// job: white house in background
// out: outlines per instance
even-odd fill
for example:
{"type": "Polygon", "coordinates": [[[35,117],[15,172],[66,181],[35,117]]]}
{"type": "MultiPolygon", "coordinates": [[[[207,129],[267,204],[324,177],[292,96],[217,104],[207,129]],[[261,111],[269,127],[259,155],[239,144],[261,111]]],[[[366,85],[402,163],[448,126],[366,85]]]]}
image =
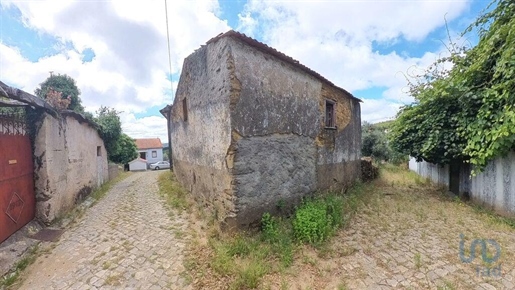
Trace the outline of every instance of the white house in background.
{"type": "Polygon", "coordinates": [[[129,162],[129,170],[132,171],[146,171],[147,169],[147,161],[143,159],[139,158],[134,159],[134,160],[129,162]]]}
{"type": "Polygon", "coordinates": [[[159,161],[163,161],[163,144],[159,138],[144,138],[140,139],[135,139],[135,143],[138,151],[139,158],[146,160],[147,164],[151,164],[159,161]]]}

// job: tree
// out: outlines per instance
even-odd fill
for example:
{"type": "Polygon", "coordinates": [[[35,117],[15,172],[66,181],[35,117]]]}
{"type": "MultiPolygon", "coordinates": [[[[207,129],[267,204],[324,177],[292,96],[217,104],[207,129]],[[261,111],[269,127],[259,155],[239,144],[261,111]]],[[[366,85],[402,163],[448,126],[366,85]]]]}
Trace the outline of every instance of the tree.
{"type": "Polygon", "coordinates": [[[70,102],[68,109],[81,113],[84,113],[84,108],[81,103],[80,95],[80,91],[77,86],[75,80],[69,76],[65,74],[61,75],[61,74],[56,75],[52,74],[45,81],[41,83],[39,87],[35,90],[35,94],[39,97],[43,99],[47,99],[48,94],[53,90],[53,91],[61,93],[61,97],[64,99],[69,98],[70,102]]]}
{"type": "Polygon", "coordinates": [[[374,157],[375,159],[387,161],[390,155],[390,149],[389,149],[385,131],[365,121],[362,126],[362,155],[367,156],[374,157]]]}
{"type": "Polygon", "coordinates": [[[97,116],[94,121],[100,126],[100,131],[108,156],[109,160],[113,160],[113,155],[117,155],[117,145],[120,138],[122,134],[121,123],[119,116],[119,112],[112,108],[102,106],[97,112],[97,116]]]}
{"type": "Polygon", "coordinates": [[[122,133],[116,144],[116,148],[110,159],[113,162],[120,164],[125,164],[133,160],[138,157],[137,149],[136,145],[133,139],[127,135],[122,133]]]}
{"type": "Polygon", "coordinates": [[[514,61],[515,47],[515,4],[508,0],[498,0],[489,5],[497,5],[494,9],[480,16],[463,34],[470,33],[476,28],[479,34],[479,42],[475,47],[468,49],[452,44],[450,48],[450,56],[438,60],[414,83],[410,83],[410,91],[417,102],[402,109],[399,113],[391,135],[392,146],[421,160],[437,163],[446,164],[455,161],[467,161],[474,165],[476,169],[482,170],[490,160],[504,155],[515,148],[515,65],[514,61]],[[445,69],[446,64],[452,64],[452,69],[445,69]]]}

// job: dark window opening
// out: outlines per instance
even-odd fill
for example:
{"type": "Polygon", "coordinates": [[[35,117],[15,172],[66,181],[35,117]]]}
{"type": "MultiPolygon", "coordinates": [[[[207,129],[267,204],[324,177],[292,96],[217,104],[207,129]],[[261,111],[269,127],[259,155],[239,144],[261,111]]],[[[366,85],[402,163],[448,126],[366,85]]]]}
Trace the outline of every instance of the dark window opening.
{"type": "Polygon", "coordinates": [[[185,97],[182,101],[183,113],[184,121],[187,121],[188,119],[187,102],[186,98],[185,97]]]}
{"type": "Polygon", "coordinates": [[[152,151],[152,158],[157,158],[157,151],[152,151]]]}
{"type": "Polygon", "coordinates": [[[335,103],[331,101],[327,100],[326,99],[325,108],[325,127],[328,128],[335,128],[335,103]]]}
{"type": "Polygon", "coordinates": [[[145,159],[146,161],[146,152],[140,152],[140,157],[141,159],[145,159]]]}
{"type": "Polygon", "coordinates": [[[101,146],[97,146],[97,156],[101,156],[101,146]]]}

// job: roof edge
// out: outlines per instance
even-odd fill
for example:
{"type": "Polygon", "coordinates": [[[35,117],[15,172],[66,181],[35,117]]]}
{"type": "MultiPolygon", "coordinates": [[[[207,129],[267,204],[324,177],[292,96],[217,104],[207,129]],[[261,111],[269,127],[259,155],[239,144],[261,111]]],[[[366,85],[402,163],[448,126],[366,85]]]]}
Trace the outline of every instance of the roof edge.
{"type": "MultiPolygon", "coordinates": [[[[265,53],[269,54],[278,58],[298,68],[308,74],[314,77],[336,89],[344,93],[353,99],[359,102],[363,102],[362,100],[356,97],[348,91],[336,85],[332,82],[318,73],[289,56],[265,44],[242,33],[232,30],[224,33],[221,33],[207,41],[206,44],[214,43],[223,38],[227,37],[231,37],[235,39],[239,40],[265,53]]],[[[162,114],[166,107],[160,111],[162,114]]]]}

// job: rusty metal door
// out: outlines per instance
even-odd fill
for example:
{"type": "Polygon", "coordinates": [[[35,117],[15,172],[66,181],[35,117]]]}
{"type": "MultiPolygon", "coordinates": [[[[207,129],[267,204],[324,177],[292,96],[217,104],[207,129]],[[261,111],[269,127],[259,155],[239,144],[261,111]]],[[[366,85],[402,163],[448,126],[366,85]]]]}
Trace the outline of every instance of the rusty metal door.
{"type": "Polygon", "coordinates": [[[30,140],[25,120],[25,115],[23,109],[11,109],[0,108],[0,218],[0,242],[3,241],[34,218],[35,208],[35,203],[32,153],[30,140]]]}

